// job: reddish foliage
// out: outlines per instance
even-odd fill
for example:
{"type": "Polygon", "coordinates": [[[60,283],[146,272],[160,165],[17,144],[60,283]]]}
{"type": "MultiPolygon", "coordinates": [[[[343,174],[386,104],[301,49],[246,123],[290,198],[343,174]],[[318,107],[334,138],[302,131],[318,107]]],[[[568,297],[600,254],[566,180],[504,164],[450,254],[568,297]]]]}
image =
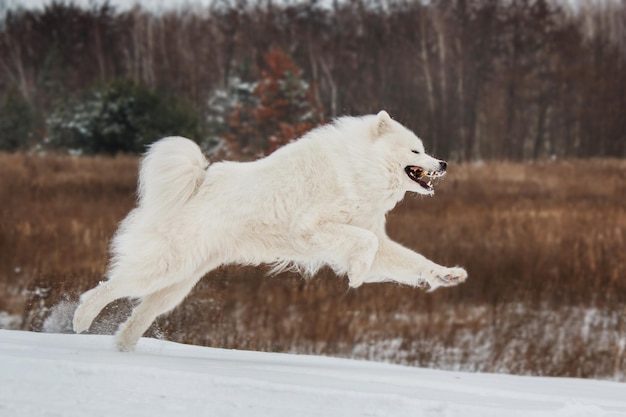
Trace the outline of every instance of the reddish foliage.
{"type": "Polygon", "coordinates": [[[230,132],[226,137],[233,152],[251,155],[268,154],[311,129],[321,120],[322,110],[313,100],[310,87],[302,78],[302,71],[288,54],[277,48],[271,48],[263,57],[264,68],[259,70],[260,76],[253,93],[257,100],[256,105],[248,104],[240,104],[232,114],[229,120],[230,132]]]}

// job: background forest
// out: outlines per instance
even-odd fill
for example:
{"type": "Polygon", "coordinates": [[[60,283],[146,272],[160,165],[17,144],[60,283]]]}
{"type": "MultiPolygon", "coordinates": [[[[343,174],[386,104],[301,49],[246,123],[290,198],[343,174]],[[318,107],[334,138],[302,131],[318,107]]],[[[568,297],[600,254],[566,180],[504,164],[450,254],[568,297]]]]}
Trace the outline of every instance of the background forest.
{"type": "MultiPolygon", "coordinates": [[[[225,266],[210,273],[177,309],[157,320],[147,335],[182,342],[218,347],[345,356],[448,369],[626,380],[626,71],[626,2],[579,2],[575,10],[565,2],[538,0],[457,0],[451,1],[365,0],[283,3],[216,0],[211,7],[151,12],[138,7],[121,12],[106,4],[83,8],[56,2],[40,10],[6,9],[0,21],[0,328],[70,333],[69,323],[79,294],[103,280],[110,237],[135,202],[138,156],[151,141],[166,135],[184,135],[196,139],[212,158],[251,159],[268,153],[316,125],[345,114],[359,115],[384,109],[423,138],[429,152],[452,163],[434,198],[407,197],[388,217],[389,236],[441,264],[465,266],[470,275],[467,284],[430,293],[386,282],[348,291],[346,281],[326,269],[308,282],[291,273],[266,278],[267,269],[225,266]]],[[[112,303],[90,331],[110,334],[128,313],[131,302],[112,303]]]]}
{"type": "Polygon", "coordinates": [[[319,122],[344,114],[365,114],[384,109],[425,139],[431,153],[453,160],[524,160],[548,157],[626,156],[626,5],[622,2],[581,3],[574,11],[566,2],[539,0],[410,1],[355,0],[322,5],[317,1],[286,3],[216,0],[212,7],[150,13],[138,7],[121,13],[106,4],[88,9],[53,3],[42,10],[9,10],[0,24],[0,149],[30,149],[36,146],[65,147],[89,153],[139,152],[156,134],[189,134],[208,149],[225,142],[230,153],[264,154],[319,122]],[[102,125],[113,126],[118,132],[130,132],[128,137],[114,144],[102,125]],[[151,114],[152,125],[141,119],[151,114]]]}

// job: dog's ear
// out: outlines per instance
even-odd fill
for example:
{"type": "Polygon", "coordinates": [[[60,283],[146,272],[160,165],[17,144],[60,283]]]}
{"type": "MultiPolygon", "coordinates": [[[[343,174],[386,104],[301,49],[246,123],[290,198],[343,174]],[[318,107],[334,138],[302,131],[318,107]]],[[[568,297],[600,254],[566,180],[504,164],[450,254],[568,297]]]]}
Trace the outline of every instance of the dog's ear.
{"type": "Polygon", "coordinates": [[[376,115],[375,133],[375,137],[379,137],[388,132],[392,129],[393,121],[390,116],[386,111],[382,110],[376,115]]]}

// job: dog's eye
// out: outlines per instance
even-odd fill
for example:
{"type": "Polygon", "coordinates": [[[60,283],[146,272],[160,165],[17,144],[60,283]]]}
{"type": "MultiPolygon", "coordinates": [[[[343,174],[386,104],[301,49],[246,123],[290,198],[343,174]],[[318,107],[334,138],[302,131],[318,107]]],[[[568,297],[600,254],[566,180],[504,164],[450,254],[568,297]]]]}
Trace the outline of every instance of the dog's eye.
{"type": "Polygon", "coordinates": [[[416,150],[412,150],[412,153],[418,154],[422,153],[416,150]]]}

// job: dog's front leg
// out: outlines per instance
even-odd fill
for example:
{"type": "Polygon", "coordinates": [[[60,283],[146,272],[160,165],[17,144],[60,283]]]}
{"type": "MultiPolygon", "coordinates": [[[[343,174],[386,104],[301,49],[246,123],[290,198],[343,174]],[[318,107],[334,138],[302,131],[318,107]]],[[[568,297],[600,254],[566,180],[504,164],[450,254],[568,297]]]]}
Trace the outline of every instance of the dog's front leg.
{"type": "Polygon", "coordinates": [[[306,241],[305,252],[322,253],[323,257],[330,263],[337,272],[347,272],[350,287],[356,288],[363,284],[366,278],[371,272],[372,265],[379,249],[379,238],[371,231],[350,225],[331,222],[327,222],[319,225],[306,241]]]}
{"type": "Polygon", "coordinates": [[[467,280],[467,272],[461,267],[444,267],[429,260],[425,257],[387,238],[379,239],[380,245],[372,266],[370,274],[366,277],[365,282],[394,281],[414,286],[423,286],[428,283],[430,291],[442,286],[455,286],[467,280]]]}

